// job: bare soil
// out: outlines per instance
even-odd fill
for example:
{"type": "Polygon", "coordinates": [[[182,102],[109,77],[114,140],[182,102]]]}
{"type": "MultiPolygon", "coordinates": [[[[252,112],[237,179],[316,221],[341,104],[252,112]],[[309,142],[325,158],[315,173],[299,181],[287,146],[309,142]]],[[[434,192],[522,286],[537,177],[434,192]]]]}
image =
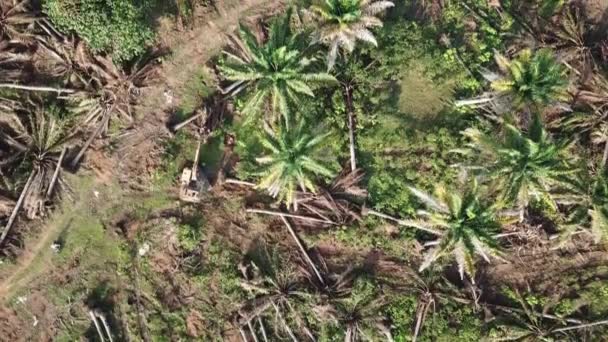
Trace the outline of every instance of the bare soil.
{"type": "Polygon", "coordinates": [[[14,310],[0,307],[0,334],[3,340],[19,342],[20,341],[25,341],[25,338],[22,333],[23,329],[27,329],[25,323],[22,321],[14,310]]]}
{"type": "Polygon", "coordinates": [[[586,16],[594,21],[595,23],[602,24],[606,27],[608,19],[608,0],[587,0],[583,1],[586,14],[586,16]]]}
{"type": "Polygon", "coordinates": [[[590,274],[600,274],[599,268],[608,266],[608,252],[604,246],[593,244],[585,238],[580,237],[562,248],[557,249],[550,245],[524,246],[514,249],[508,254],[506,263],[494,263],[485,267],[483,278],[490,284],[498,286],[509,286],[524,289],[533,289],[538,293],[552,294],[567,292],[570,284],[569,277],[576,283],[576,279],[583,278],[590,274]]]}

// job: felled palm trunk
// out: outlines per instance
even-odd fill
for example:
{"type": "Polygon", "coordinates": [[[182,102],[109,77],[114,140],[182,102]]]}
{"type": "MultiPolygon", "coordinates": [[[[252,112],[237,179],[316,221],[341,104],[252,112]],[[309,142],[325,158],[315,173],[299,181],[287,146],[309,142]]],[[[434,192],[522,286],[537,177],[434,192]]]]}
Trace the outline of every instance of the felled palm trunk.
{"type": "Polygon", "coordinates": [[[98,126],[94,132],[85,143],[81,148],[77,155],[73,158],[71,165],[72,167],[76,167],[92,143],[102,132],[108,124],[111,116],[114,109],[114,106],[108,110],[105,114],[98,126]]]}
{"type": "Polygon", "coordinates": [[[351,170],[353,173],[356,169],[355,140],[355,136],[354,132],[355,126],[355,117],[353,99],[353,93],[354,89],[352,85],[345,85],[344,90],[344,96],[348,118],[349,138],[350,160],[351,170]]]}
{"type": "Polygon", "coordinates": [[[36,173],[35,170],[31,172],[29,177],[23,189],[15,207],[14,208],[10,217],[0,237],[0,246],[4,242],[18,214],[21,209],[25,199],[29,193],[31,185],[36,173]]]}
{"type": "Polygon", "coordinates": [[[53,193],[53,191],[57,182],[59,175],[61,167],[61,165],[65,156],[67,149],[63,148],[60,156],[57,162],[56,168],[50,183],[46,194],[46,198],[49,199],[53,193]]]}
{"type": "Polygon", "coordinates": [[[25,90],[43,92],[54,92],[60,94],[72,94],[76,92],[74,89],[60,88],[49,87],[39,86],[28,86],[16,84],[8,83],[0,83],[0,88],[16,89],[21,90],[25,90]]]}
{"type": "Polygon", "coordinates": [[[173,126],[172,129],[175,133],[190,123],[199,118],[202,118],[200,122],[206,122],[207,118],[207,112],[206,108],[203,108],[203,110],[198,110],[189,118],[173,126]]]}
{"type": "Polygon", "coordinates": [[[302,243],[300,239],[287,219],[283,216],[281,216],[284,223],[290,234],[296,243],[302,255],[311,268],[314,272],[320,283],[320,284],[324,285],[325,283],[322,276],[320,272],[309,255],[308,252],[302,243]]]}

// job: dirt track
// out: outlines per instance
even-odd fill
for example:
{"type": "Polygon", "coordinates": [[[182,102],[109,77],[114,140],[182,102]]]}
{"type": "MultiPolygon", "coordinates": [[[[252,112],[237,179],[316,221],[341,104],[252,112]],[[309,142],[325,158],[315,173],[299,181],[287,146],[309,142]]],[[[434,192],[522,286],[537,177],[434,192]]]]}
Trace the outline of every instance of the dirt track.
{"type": "Polygon", "coordinates": [[[158,108],[169,109],[163,94],[167,90],[178,96],[182,93],[187,83],[193,81],[193,76],[203,68],[209,60],[218,54],[227,42],[227,34],[233,32],[237,27],[239,22],[245,18],[249,20],[268,15],[284,6],[286,0],[241,0],[238,5],[219,10],[219,12],[207,13],[196,18],[192,29],[187,29],[183,31],[174,30],[174,23],[161,21],[160,25],[159,44],[170,48],[172,56],[164,63],[163,72],[165,79],[165,84],[154,91],[148,98],[144,106],[152,110],[158,110],[158,108]]]}
{"type": "MultiPolygon", "coordinates": [[[[9,299],[13,293],[38,275],[38,271],[44,270],[43,266],[41,270],[28,270],[37,260],[43,265],[49,265],[52,254],[51,245],[58,237],[64,229],[69,229],[71,222],[60,219],[56,220],[54,215],[53,219],[49,219],[34,245],[25,249],[17,261],[16,266],[11,272],[11,274],[0,282],[0,301],[9,299]]],[[[85,207],[91,203],[90,198],[92,197],[96,187],[102,186],[103,182],[95,181],[85,188],[78,189],[78,193],[83,194],[75,201],[75,205],[68,206],[64,211],[72,215],[78,215],[85,207]]],[[[63,214],[59,211],[53,214],[60,216],[63,214]]]]}

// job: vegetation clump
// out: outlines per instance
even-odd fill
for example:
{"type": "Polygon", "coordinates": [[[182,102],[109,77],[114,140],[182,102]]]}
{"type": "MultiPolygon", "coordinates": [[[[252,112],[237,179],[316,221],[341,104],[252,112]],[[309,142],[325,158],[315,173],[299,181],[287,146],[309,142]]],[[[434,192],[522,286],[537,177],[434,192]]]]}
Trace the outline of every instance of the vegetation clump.
{"type": "Polygon", "coordinates": [[[143,54],[153,39],[154,33],[146,18],[146,7],[150,5],[149,1],[113,0],[45,0],[44,5],[44,10],[54,24],[61,30],[73,32],[86,41],[95,53],[106,53],[112,56],[116,63],[123,63],[143,54]]]}

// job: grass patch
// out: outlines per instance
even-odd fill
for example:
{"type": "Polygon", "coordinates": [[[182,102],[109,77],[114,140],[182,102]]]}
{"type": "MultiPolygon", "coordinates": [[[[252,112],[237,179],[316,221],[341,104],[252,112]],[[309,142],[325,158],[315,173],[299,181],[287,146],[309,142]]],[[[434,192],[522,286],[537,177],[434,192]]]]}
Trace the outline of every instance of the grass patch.
{"type": "Polygon", "coordinates": [[[435,81],[427,75],[424,69],[424,61],[420,62],[416,62],[403,72],[403,75],[400,81],[400,90],[398,103],[399,110],[404,113],[408,113],[419,119],[436,116],[445,108],[446,104],[452,100],[455,86],[455,80],[447,80],[440,82],[435,81]]]}
{"type": "Polygon", "coordinates": [[[194,74],[181,90],[180,97],[181,97],[180,106],[176,114],[178,119],[183,120],[187,118],[193,111],[201,106],[204,99],[210,97],[215,91],[217,86],[217,82],[212,75],[210,70],[203,66],[199,71],[194,74]]]}

